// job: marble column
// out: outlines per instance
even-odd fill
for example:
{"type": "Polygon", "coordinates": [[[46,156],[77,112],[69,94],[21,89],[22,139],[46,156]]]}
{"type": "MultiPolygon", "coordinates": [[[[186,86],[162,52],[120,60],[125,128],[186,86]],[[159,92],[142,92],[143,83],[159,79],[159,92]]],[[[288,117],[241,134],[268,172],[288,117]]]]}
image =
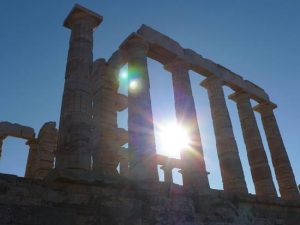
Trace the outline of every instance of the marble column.
{"type": "Polygon", "coordinates": [[[260,134],[252,106],[251,107],[250,97],[247,93],[243,92],[237,92],[229,96],[230,99],[236,102],[239,116],[244,139],[245,144],[246,146],[248,159],[255,188],[256,195],[261,196],[277,197],[276,191],[272,177],[271,172],[266,154],[260,134]]]}
{"type": "Polygon", "coordinates": [[[118,156],[117,155],[119,147],[116,142],[117,122],[117,111],[116,106],[118,85],[117,83],[119,70],[115,70],[107,65],[104,59],[99,59],[94,62],[92,77],[93,118],[92,146],[93,164],[93,170],[96,176],[117,175],[118,156]]]}
{"type": "Polygon", "coordinates": [[[229,192],[248,193],[244,175],[236,141],[234,135],[231,121],[224,96],[223,85],[223,81],[219,78],[215,76],[210,76],[200,84],[207,89],[209,98],[211,113],[213,121],[214,130],[216,138],[216,144],[217,150],[220,166],[224,190],[229,192]]]}
{"type": "Polygon", "coordinates": [[[207,173],[205,164],[203,151],[200,133],[197,118],[196,110],[188,71],[190,66],[181,60],[175,60],[169,63],[164,68],[172,73],[172,78],[177,122],[179,126],[186,130],[190,139],[190,143],[189,147],[181,151],[182,169],[185,170],[183,179],[185,184],[189,187],[197,191],[205,190],[209,189],[209,185],[207,173]]]}
{"type": "Polygon", "coordinates": [[[253,108],[254,110],[260,113],[263,125],[271,154],[272,161],[274,168],[279,187],[279,190],[282,198],[292,200],[300,199],[299,193],[293,172],[282,138],[280,132],[273,110],[278,106],[272,103],[261,103],[253,108]]]}
{"type": "Polygon", "coordinates": [[[128,60],[129,81],[128,100],[128,124],[129,140],[130,162],[130,174],[135,180],[140,181],[158,182],[158,176],[156,160],[156,148],[154,134],[153,118],[150,94],[150,87],[147,64],[147,56],[148,46],[146,42],[139,37],[132,37],[126,40],[126,42],[121,45],[121,49],[125,52],[128,60]]]}
{"type": "Polygon", "coordinates": [[[34,178],[37,170],[38,155],[38,151],[39,143],[37,139],[31,139],[33,140],[29,140],[25,143],[29,146],[29,151],[27,161],[25,175],[25,177],[30,178],[34,178]]]}
{"type": "Polygon", "coordinates": [[[60,121],[58,143],[56,154],[56,170],[75,178],[84,175],[91,167],[90,139],[91,133],[92,104],[90,75],[92,71],[93,57],[92,51],[93,45],[93,32],[102,20],[102,16],[92,12],[76,4],[64,22],[64,26],[72,30],[69,45],[69,49],[66,69],[64,90],[62,102],[60,121]]]}
{"type": "Polygon", "coordinates": [[[170,184],[174,183],[173,182],[173,178],[172,173],[173,167],[167,164],[166,165],[162,165],[160,168],[164,171],[164,182],[170,184]]]}

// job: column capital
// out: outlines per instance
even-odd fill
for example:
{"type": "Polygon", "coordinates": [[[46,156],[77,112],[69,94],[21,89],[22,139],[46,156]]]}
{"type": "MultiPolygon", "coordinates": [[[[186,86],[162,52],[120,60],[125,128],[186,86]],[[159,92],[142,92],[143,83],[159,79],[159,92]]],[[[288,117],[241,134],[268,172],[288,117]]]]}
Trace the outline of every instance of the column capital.
{"type": "Polygon", "coordinates": [[[229,99],[234,101],[237,102],[244,102],[250,100],[250,95],[246,92],[242,91],[238,91],[228,96],[229,99]]]}
{"type": "Polygon", "coordinates": [[[121,52],[126,58],[139,55],[147,55],[148,49],[149,51],[149,46],[148,42],[143,39],[143,37],[135,33],[132,33],[119,47],[122,52],[121,52]]]}
{"type": "Polygon", "coordinates": [[[175,60],[171,61],[164,65],[164,69],[168,71],[173,73],[180,70],[189,70],[190,66],[188,63],[181,59],[173,59],[175,60]]]}
{"type": "Polygon", "coordinates": [[[93,29],[94,29],[98,26],[99,26],[103,19],[104,18],[100,15],[76,3],[68,15],[63,24],[63,26],[67,28],[72,29],[73,25],[80,21],[84,21],[91,24],[93,29]]]}
{"type": "Polygon", "coordinates": [[[259,104],[253,107],[254,111],[258,112],[262,114],[271,112],[278,107],[277,106],[275,103],[269,102],[262,102],[264,103],[259,103],[259,104]]]}
{"type": "Polygon", "coordinates": [[[213,75],[208,77],[200,83],[201,86],[207,89],[214,87],[221,86],[223,86],[224,82],[221,78],[215,75],[213,75]]]}

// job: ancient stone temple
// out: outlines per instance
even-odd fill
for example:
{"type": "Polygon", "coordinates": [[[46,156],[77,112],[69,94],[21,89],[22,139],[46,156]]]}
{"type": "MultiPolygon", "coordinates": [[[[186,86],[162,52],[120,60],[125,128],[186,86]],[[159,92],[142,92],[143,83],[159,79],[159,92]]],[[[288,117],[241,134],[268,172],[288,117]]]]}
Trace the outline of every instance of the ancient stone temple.
{"type": "Polygon", "coordinates": [[[36,136],[33,128],[7,122],[0,122],[0,147],[6,137],[11,136],[26,139],[29,150],[25,178],[0,173],[0,224],[37,225],[57,224],[96,225],[249,225],[300,225],[300,194],[273,110],[277,107],[263,89],[220,65],[202,56],[190,49],[183,48],[176,41],[145,25],[129,35],[109,59],[93,59],[93,32],[102,22],[102,16],[76,4],[62,24],[71,31],[59,125],[57,130],[55,122],[46,122],[36,136]],[[153,119],[147,58],[153,59],[164,65],[165,69],[171,73],[173,86],[177,121],[187,128],[188,136],[192,141],[190,146],[181,151],[181,159],[170,158],[156,153],[153,119]],[[198,86],[207,90],[216,142],[216,149],[218,156],[224,190],[215,190],[210,188],[196,112],[195,105],[189,75],[191,70],[207,78],[198,86]],[[248,193],[238,147],[235,139],[230,116],[226,103],[227,97],[236,103],[252,177],[255,187],[255,195],[248,193]],[[128,96],[118,93],[120,69],[126,64],[133,79],[142,86],[138,91],[128,91],[128,96]],[[268,164],[266,152],[255,116],[255,111],[260,113],[273,165],[268,164]],[[128,108],[128,130],[118,127],[117,113],[128,108]],[[180,169],[183,179],[183,185],[173,184],[172,169],[180,169]],[[223,89],[224,85],[229,87],[235,92],[229,96],[225,96],[223,89]],[[164,181],[159,181],[158,172],[158,164],[164,172],[164,181]],[[276,174],[276,180],[272,179],[271,166],[273,166],[276,174]],[[275,182],[278,183],[280,193],[276,193],[275,182]],[[251,101],[256,101],[257,105],[253,107],[251,101]]]}

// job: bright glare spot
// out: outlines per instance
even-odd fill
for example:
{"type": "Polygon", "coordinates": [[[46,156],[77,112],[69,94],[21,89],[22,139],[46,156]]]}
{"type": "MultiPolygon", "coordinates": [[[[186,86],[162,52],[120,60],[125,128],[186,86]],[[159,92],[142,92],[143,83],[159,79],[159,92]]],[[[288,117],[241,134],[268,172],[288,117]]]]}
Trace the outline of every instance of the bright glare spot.
{"type": "Polygon", "coordinates": [[[161,127],[159,133],[159,137],[161,145],[162,150],[166,155],[171,156],[177,155],[180,151],[185,149],[189,147],[190,141],[186,130],[178,125],[176,124],[168,124],[168,125],[161,127]]]}
{"type": "Polygon", "coordinates": [[[122,71],[120,76],[121,76],[122,79],[127,79],[128,78],[128,74],[127,71],[122,71]]]}
{"type": "Polygon", "coordinates": [[[130,80],[129,86],[130,90],[134,90],[132,91],[137,90],[138,86],[138,81],[136,80],[132,80],[131,82],[130,80]]]}

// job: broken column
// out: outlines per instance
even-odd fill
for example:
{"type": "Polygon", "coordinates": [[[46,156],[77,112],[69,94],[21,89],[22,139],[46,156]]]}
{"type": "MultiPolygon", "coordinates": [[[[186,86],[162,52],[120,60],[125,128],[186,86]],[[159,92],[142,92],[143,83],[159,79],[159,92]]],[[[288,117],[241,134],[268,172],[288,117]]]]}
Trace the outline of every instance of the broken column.
{"type": "Polygon", "coordinates": [[[121,46],[122,51],[126,54],[128,62],[129,80],[128,103],[128,124],[129,140],[130,162],[130,169],[131,177],[138,181],[158,181],[158,175],[156,161],[156,151],[154,135],[154,130],[152,110],[150,94],[150,86],[147,65],[147,58],[148,44],[140,37],[134,34],[127,39],[121,46]]]}
{"type": "Polygon", "coordinates": [[[254,110],[260,113],[263,125],[267,139],[275,172],[279,187],[280,193],[282,198],[292,200],[296,200],[300,199],[299,192],[297,186],[292,168],[284,145],[276,119],[273,110],[278,106],[274,104],[269,102],[264,102],[254,107],[254,110]]]}
{"type": "Polygon", "coordinates": [[[217,150],[220,166],[223,184],[225,191],[231,192],[248,193],[244,175],[236,141],[234,135],[231,122],[230,116],[227,108],[226,103],[224,96],[223,85],[223,80],[215,76],[210,76],[200,84],[207,89],[209,98],[211,112],[216,140],[217,150]]]}
{"type": "Polygon", "coordinates": [[[71,177],[73,179],[82,178],[91,167],[91,156],[90,149],[92,104],[90,75],[92,71],[93,57],[92,51],[93,45],[93,32],[102,20],[102,16],[95,13],[76,4],[64,22],[64,26],[68,28],[72,31],[70,40],[65,79],[65,83],[61,110],[58,145],[56,156],[56,171],[63,176],[71,177]]]}
{"type": "Polygon", "coordinates": [[[57,145],[57,134],[58,132],[56,128],[55,129],[56,123],[54,122],[46,122],[42,127],[38,135],[38,138],[27,141],[27,145],[30,147],[27,162],[25,177],[35,178],[37,179],[41,179],[45,178],[48,173],[53,169],[54,165],[54,153],[56,149],[57,145]]]}
{"type": "Polygon", "coordinates": [[[187,133],[190,140],[189,147],[181,150],[182,170],[184,170],[183,182],[186,187],[198,191],[209,190],[209,185],[205,163],[200,133],[198,124],[196,111],[192,91],[188,70],[189,70],[189,65],[181,60],[175,60],[167,64],[164,68],[172,73],[172,77],[174,94],[175,105],[177,121],[178,125],[184,129],[187,133]]]}
{"type": "Polygon", "coordinates": [[[102,176],[113,175],[118,175],[117,166],[119,162],[119,154],[118,154],[120,147],[128,142],[128,135],[126,130],[117,127],[117,112],[127,108],[127,97],[118,93],[119,83],[118,85],[119,66],[114,66],[111,64],[106,63],[104,59],[99,59],[94,62],[93,68],[92,79],[93,117],[92,151],[93,161],[93,168],[94,174],[102,176]]]}
{"type": "Polygon", "coordinates": [[[246,144],[247,154],[255,189],[257,195],[262,196],[276,197],[277,196],[269,165],[265,151],[260,134],[250,100],[250,96],[244,92],[236,92],[228,97],[237,103],[238,111],[242,130],[245,144],[246,144]]]}

